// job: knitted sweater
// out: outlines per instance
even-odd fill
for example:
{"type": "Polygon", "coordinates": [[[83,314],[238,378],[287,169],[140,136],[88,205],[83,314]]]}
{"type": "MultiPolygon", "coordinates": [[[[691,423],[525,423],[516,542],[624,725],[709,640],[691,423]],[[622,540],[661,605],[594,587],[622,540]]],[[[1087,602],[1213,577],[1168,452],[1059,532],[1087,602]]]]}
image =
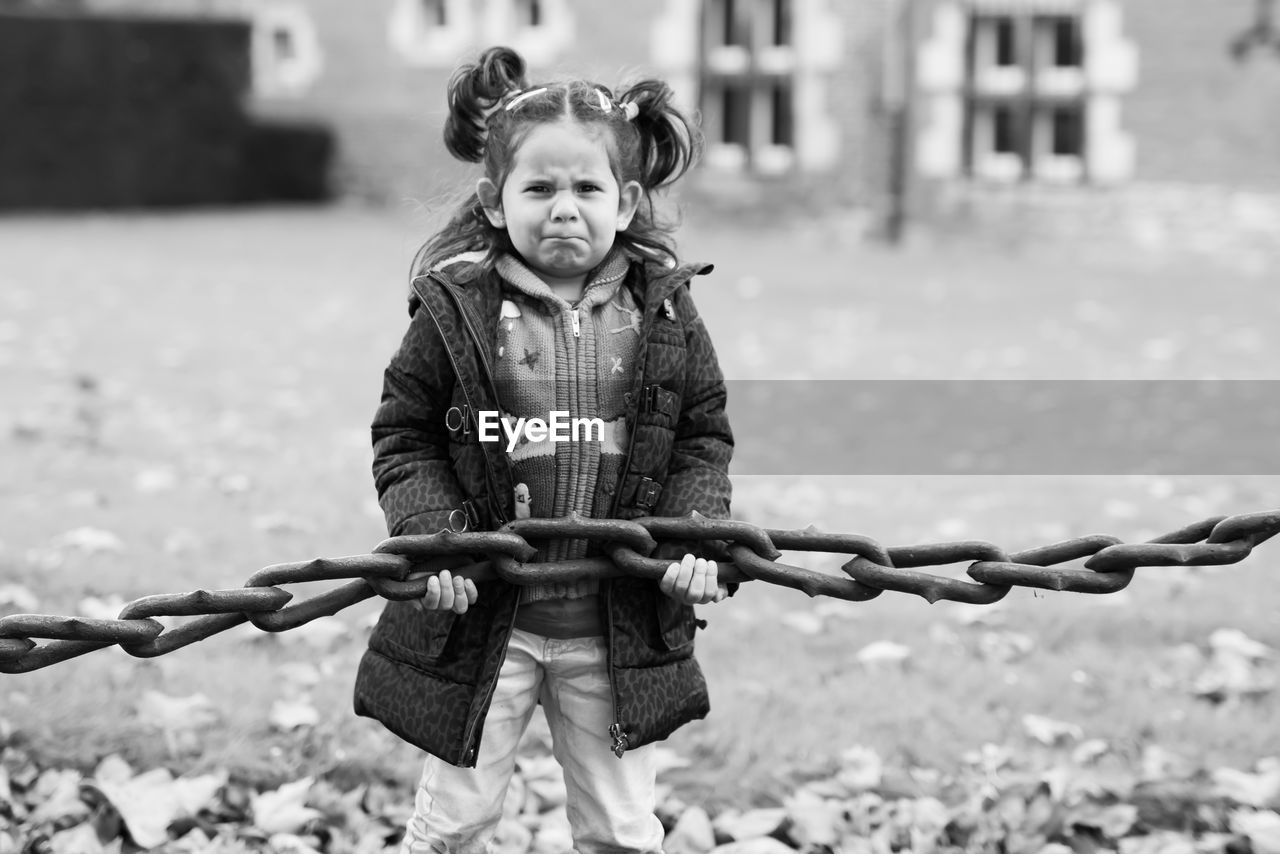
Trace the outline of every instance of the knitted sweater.
{"type": "MultiPolygon", "coordinates": [[[[509,286],[503,302],[496,340],[494,377],[504,419],[513,430],[519,418],[540,418],[551,424],[554,412],[562,413],[560,433],[533,440],[521,432],[516,446],[508,452],[516,483],[527,488],[531,517],[558,517],[574,512],[591,517],[596,483],[601,476],[617,479],[628,447],[628,427],[625,417],[625,395],[631,389],[639,343],[641,313],[628,288],[620,286],[630,263],[620,250],[608,256],[585,287],[581,300],[572,305],[553,293],[551,288],[517,258],[507,255],[498,260],[497,271],[509,286]],[[574,419],[599,419],[582,423],[575,436],[574,419]]],[[[524,587],[521,601],[530,602],[554,598],[573,599],[597,593],[598,581],[524,587]]],[[[539,559],[557,560],[584,557],[588,545],[585,540],[553,540],[546,544],[539,559]]]]}

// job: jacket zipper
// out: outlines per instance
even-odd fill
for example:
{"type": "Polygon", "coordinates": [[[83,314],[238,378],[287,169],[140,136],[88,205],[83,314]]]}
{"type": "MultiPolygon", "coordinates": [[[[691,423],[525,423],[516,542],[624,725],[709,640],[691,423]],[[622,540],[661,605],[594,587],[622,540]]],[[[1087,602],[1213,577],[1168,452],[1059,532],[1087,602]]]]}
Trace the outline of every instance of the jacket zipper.
{"type": "MultiPolygon", "coordinates": [[[[456,307],[479,354],[494,401],[497,402],[496,390],[493,384],[491,370],[482,343],[478,337],[473,325],[458,299],[450,290],[448,285],[441,282],[456,307]]],[[[478,749],[473,743],[480,719],[478,715],[468,727],[464,737],[464,760],[474,763],[478,749]]],[[[472,412],[476,411],[465,383],[461,381],[460,373],[457,362],[447,343],[445,348],[465,399],[472,412]]],[[[423,304],[427,309],[442,339],[445,337],[438,318],[424,297],[423,304]]],[[[491,680],[481,704],[487,706],[496,687],[496,678],[491,680]]],[[[485,465],[486,481],[492,495],[495,488],[493,483],[489,466],[485,465]]],[[[513,608],[506,633],[509,638],[514,626],[517,608],[513,608]]],[[[507,522],[500,504],[496,508],[500,523],[507,522]]],[[[481,449],[487,458],[489,454],[481,449]]]]}
{"type": "MultiPolygon", "coordinates": [[[[608,675],[614,709],[614,722],[609,726],[608,733],[613,742],[612,747],[614,754],[620,759],[629,747],[629,738],[623,723],[614,675],[613,656],[614,623],[612,607],[612,584],[605,588],[604,597],[608,635],[606,647],[608,675]]],[[[646,321],[641,331],[640,339],[642,350],[642,356],[637,365],[638,386],[642,393],[644,385],[644,372],[647,368],[648,352],[648,338],[657,311],[646,321]]],[[[629,473],[637,430],[633,424],[622,471],[624,477],[629,473]]],[[[622,496],[622,484],[620,483],[612,504],[611,516],[616,519],[622,496]]],[[[632,392],[635,397],[635,417],[639,414],[642,402],[638,393],[632,392]]]]}
{"type": "Polygon", "coordinates": [[[630,745],[628,737],[623,724],[616,686],[614,679],[613,652],[614,626],[612,607],[612,587],[608,586],[604,592],[604,599],[607,628],[606,647],[606,666],[611,689],[611,695],[614,711],[614,722],[608,727],[608,734],[612,740],[612,749],[616,757],[621,758],[630,745]]]}
{"type": "MultiPolygon", "coordinates": [[[[454,304],[475,347],[479,357],[484,377],[495,405],[499,402],[491,366],[483,343],[457,295],[452,290],[450,286],[442,282],[444,289],[454,304]]],[[[505,501],[496,500],[490,503],[496,512],[498,525],[505,524],[508,520],[505,515],[505,501]]],[[[490,467],[486,464],[486,481],[491,495],[496,497],[496,486],[493,482],[490,467]]],[[[509,459],[502,455],[507,467],[509,480],[514,479],[509,459]]],[[[472,411],[476,411],[467,394],[466,385],[460,382],[464,395],[467,399],[472,411]]],[[[455,375],[460,377],[457,365],[450,351],[450,357],[453,364],[455,375]]],[[[487,461],[490,454],[482,448],[487,461]]],[[[437,329],[441,329],[437,318],[437,329]]],[[[444,332],[440,330],[442,338],[444,332]]]]}

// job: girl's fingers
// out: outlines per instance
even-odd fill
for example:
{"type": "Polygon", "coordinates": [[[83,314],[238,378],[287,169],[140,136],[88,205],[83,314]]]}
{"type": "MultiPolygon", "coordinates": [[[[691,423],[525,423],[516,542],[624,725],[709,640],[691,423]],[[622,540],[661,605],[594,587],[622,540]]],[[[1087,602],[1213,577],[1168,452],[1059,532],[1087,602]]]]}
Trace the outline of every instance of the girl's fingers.
{"type": "Polygon", "coordinates": [[[464,614],[469,606],[470,602],[468,598],[466,587],[466,579],[460,575],[454,577],[453,581],[454,599],[453,610],[458,614],[464,614]]]}
{"type": "Polygon", "coordinates": [[[707,573],[707,563],[703,558],[696,559],[692,568],[690,580],[685,592],[685,601],[689,604],[698,604],[704,601],[703,598],[706,591],[707,573]]]}
{"type": "Polygon", "coordinates": [[[718,601],[717,598],[719,587],[717,574],[718,570],[715,560],[707,560],[703,593],[699,601],[704,604],[718,601]]]}
{"type": "Polygon", "coordinates": [[[679,564],[672,562],[667,569],[659,583],[660,589],[663,593],[672,596],[676,595],[674,592],[676,579],[679,569],[679,564]]]}
{"type": "Polygon", "coordinates": [[[478,591],[474,581],[461,575],[454,576],[449,570],[441,570],[436,575],[428,577],[426,591],[420,601],[421,607],[426,610],[453,610],[460,615],[464,613],[478,600],[478,591]]]}
{"type": "Polygon", "coordinates": [[[423,607],[428,610],[433,610],[439,607],[441,591],[438,576],[432,576],[428,579],[426,592],[423,597],[422,602],[423,607]]]}
{"type": "Polygon", "coordinates": [[[715,561],[696,557],[692,554],[686,554],[680,563],[671,563],[659,583],[662,592],[684,603],[693,605],[718,602],[727,597],[728,593],[727,588],[718,581],[718,567],[715,561]]]}
{"type": "Polygon", "coordinates": [[[440,589],[440,597],[437,607],[442,610],[451,610],[454,606],[454,580],[452,574],[447,570],[441,570],[438,574],[440,589]]]}
{"type": "Polygon", "coordinates": [[[691,554],[686,554],[681,562],[674,586],[675,595],[684,601],[689,601],[688,593],[692,578],[694,574],[695,557],[691,554]]]}

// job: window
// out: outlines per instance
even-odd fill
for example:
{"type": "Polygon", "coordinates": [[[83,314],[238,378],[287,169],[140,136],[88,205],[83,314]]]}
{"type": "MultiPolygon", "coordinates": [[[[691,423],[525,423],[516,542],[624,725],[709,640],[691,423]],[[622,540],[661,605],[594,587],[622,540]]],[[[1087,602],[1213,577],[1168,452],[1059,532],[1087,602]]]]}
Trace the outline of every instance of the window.
{"type": "Polygon", "coordinates": [[[554,64],[575,44],[575,29],[574,14],[568,0],[489,0],[484,6],[486,23],[484,36],[488,44],[509,44],[533,66],[554,64]]]}
{"type": "Polygon", "coordinates": [[[1085,176],[1085,125],[1084,46],[1080,17],[1067,14],[1042,14],[1030,11],[1013,14],[973,14],[970,19],[966,102],[968,169],[971,176],[1000,181],[1036,180],[1066,182],[1081,181],[1085,176]]]}
{"type": "Polygon", "coordinates": [[[251,41],[253,87],[256,94],[266,97],[295,97],[304,94],[322,72],[322,57],[316,30],[307,10],[300,5],[281,5],[264,6],[254,17],[251,41]]]}
{"type": "Polygon", "coordinates": [[[773,174],[789,171],[794,164],[795,133],[794,82],[796,59],[793,44],[793,0],[708,0],[704,3],[702,24],[701,103],[708,164],[713,168],[773,174]]]}
{"type": "Polygon", "coordinates": [[[421,21],[424,27],[431,28],[443,28],[448,26],[448,12],[445,0],[419,0],[421,7],[421,21]]]}
{"type": "Polygon", "coordinates": [[[388,37],[391,44],[404,59],[415,65],[443,67],[451,67],[456,63],[458,55],[470,47],[472,39],[472,26],[469,3],[464,0],[396,0],[388,24],[388,37]]]}
{"type": "Polygon", "coordinates": [[[525,29],[542,27],[544,23],[544,15],[543,4],[538,0],[515,0],[516,27],[525,29]]]}

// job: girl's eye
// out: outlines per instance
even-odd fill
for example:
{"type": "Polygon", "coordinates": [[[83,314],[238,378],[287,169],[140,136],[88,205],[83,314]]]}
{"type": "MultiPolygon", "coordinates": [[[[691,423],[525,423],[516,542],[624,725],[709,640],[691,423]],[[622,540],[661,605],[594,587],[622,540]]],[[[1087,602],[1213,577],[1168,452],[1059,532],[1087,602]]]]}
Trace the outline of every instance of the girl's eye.
{"type": "Polygon", "coordinates": [[[598,185],[592,184],[584,184],[579,187],[580,192],[596,192],[600,189],[598,185]]]}

